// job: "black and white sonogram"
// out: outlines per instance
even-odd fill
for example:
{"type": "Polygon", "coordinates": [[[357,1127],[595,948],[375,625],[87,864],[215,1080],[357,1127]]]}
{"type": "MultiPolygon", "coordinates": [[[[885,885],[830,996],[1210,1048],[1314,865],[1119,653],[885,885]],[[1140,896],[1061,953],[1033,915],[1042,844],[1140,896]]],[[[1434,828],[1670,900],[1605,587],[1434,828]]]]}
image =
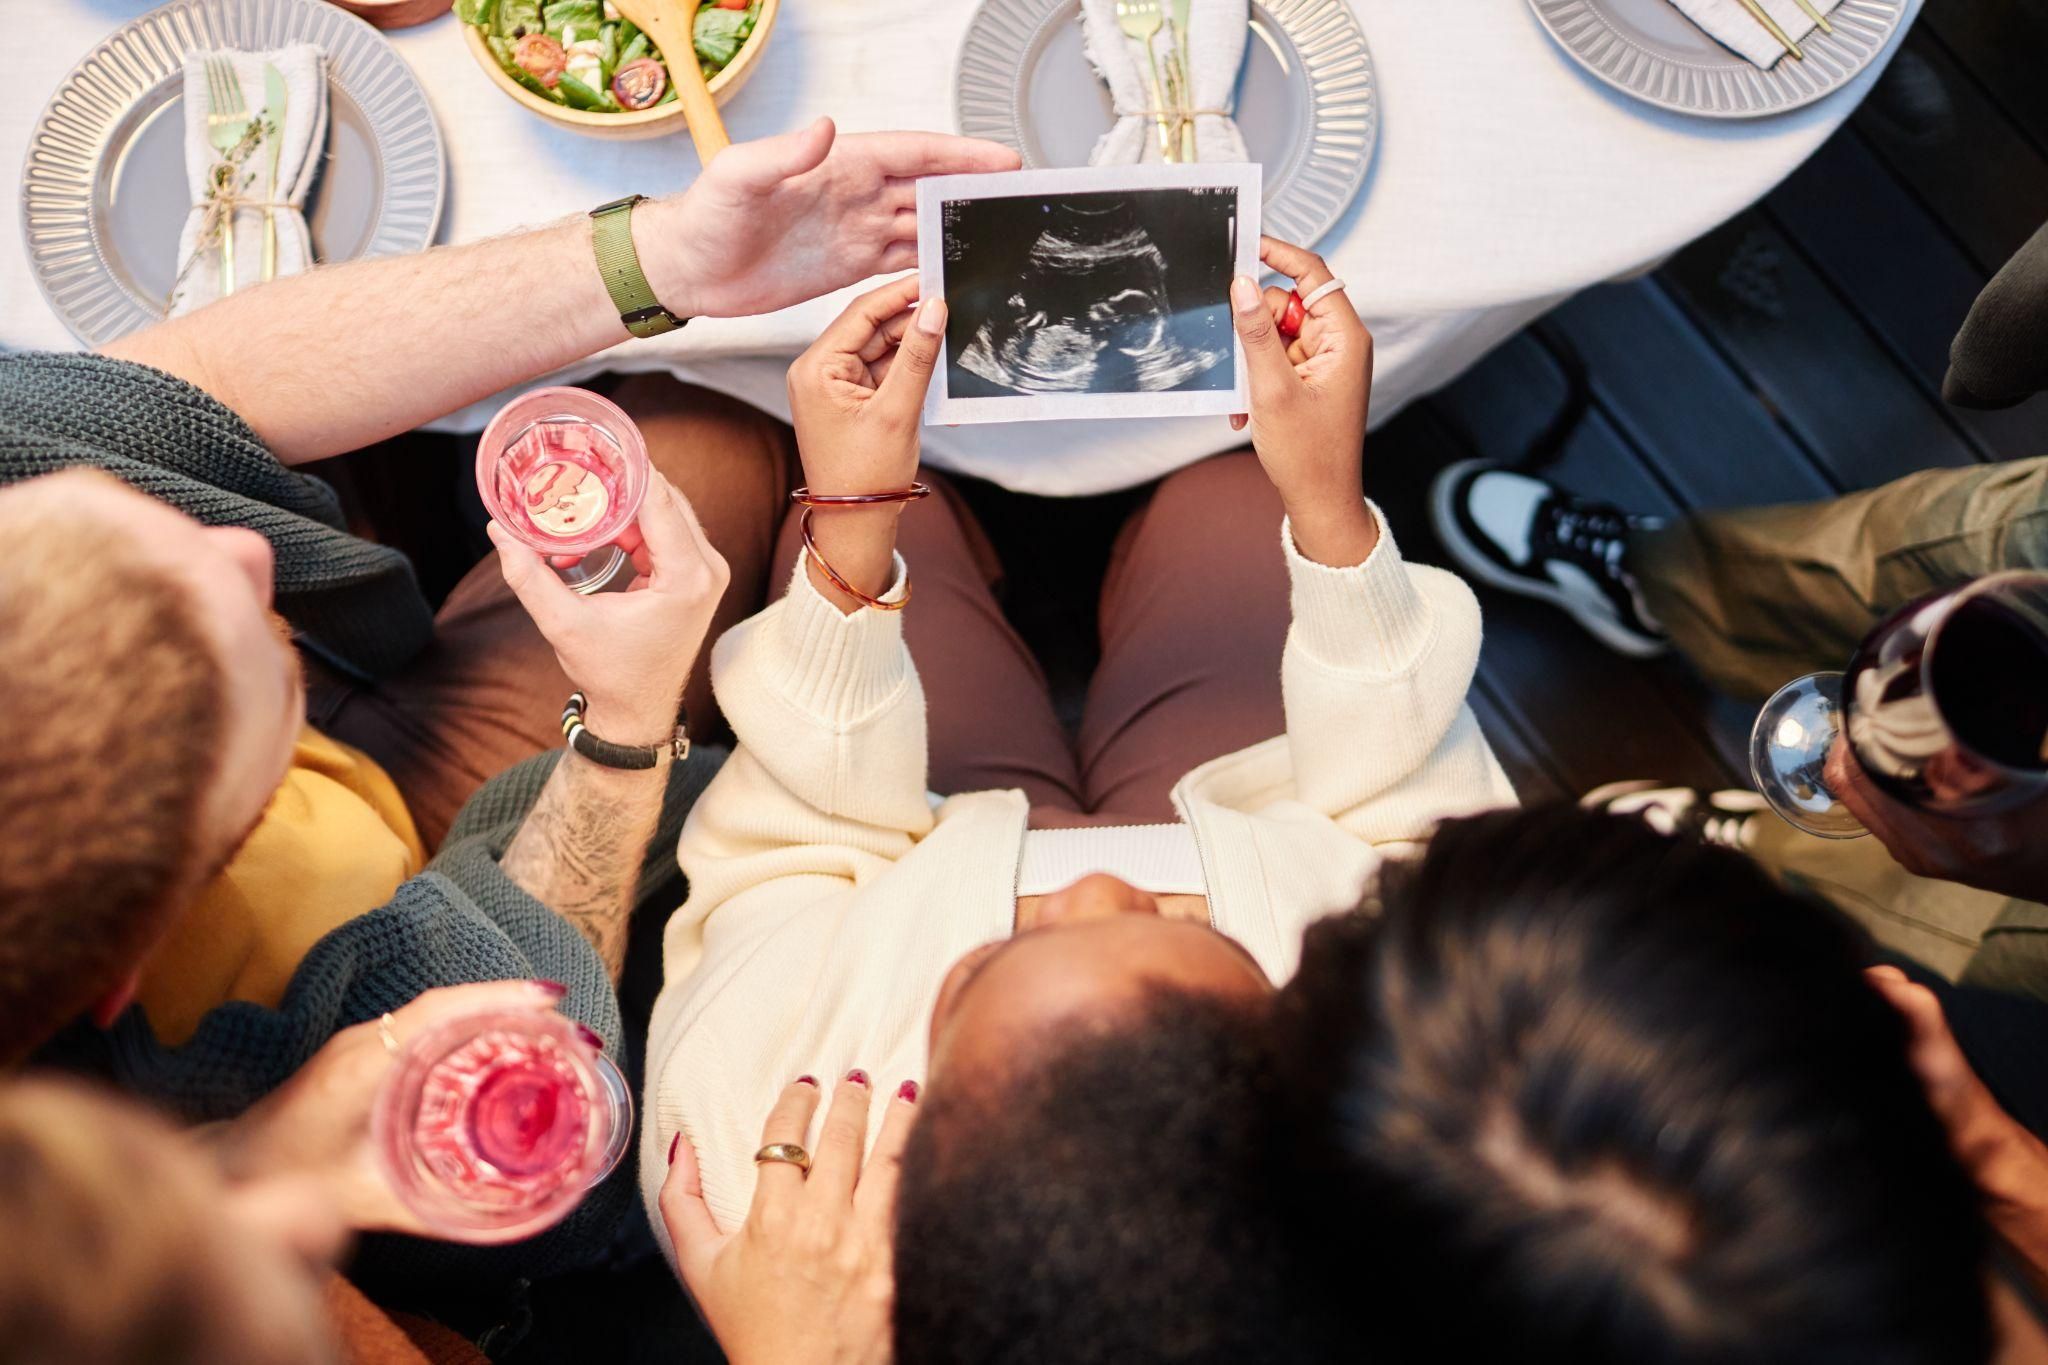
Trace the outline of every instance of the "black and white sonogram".
{"type": "Polygon", "coordinates": [[[1228,299],[1229,281],[1242,267],[1243,187],[1233,182],[1164,186],[1132,185],[1134,167],[1021,174],[1098,184],[1122,181],[1116,188],[1059,187],[1029,193],[987,194],[979,186],[1001,177],[974,177],[974,194],[937,193],[938,264],[949,312],[942,398],[946,421],[1198,411],[1178,397],[1210,396],[1201,407],[1223,412],[1239,387],[1238,358],[1228,299]],[[1105,400],[1145,395],[1156,397],[1142,406],[1105,400]]]}

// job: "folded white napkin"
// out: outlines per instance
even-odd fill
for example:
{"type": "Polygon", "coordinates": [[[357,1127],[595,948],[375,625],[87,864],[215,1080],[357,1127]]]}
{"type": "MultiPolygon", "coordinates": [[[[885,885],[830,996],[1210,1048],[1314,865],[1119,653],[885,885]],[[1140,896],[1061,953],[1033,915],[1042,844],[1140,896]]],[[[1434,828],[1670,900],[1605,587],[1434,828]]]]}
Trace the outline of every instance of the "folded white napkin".
{"type": "MultiPolygon", "coordinates": [[[[277,236],[276,268],[278,276],[304,271],[314,260],[302,207],[325,150],[328,118],[328,87],[322,50],[312,44],[299,44],[268,52],[226,52],[239,79],[244,105],[256,118],[266,117],[266,64],[274,64],[284,78],[287,92],[275,189],[269,181],[269,146],[260,144],[245,158],[236,193],[244,205],[233,214],[236,288],[245,287],[261,280],[264,236],[264,202],[275,204],[277,236]]],[[[207,199],[215,165],[225,159],[208,141],[209,100],[205,61],[215,53],[197,50],[186,55],[184,78],[185,152],[193,208],[184,224],[179,244],[180,282],[173,292],[169,311],[173,316],[202,306],[221,295],[220,243],[199,247],[207,220],[207,199]]]]}
{"type": "MultiPolygon", "coordinates": [[[[1233,119],[1234,93],[1248,35],[1247,0],[1191,0],[1188,42],[1191,69],[1189,107],[1194,111],[1197,159],[1207,162],[1242,162],[1250,159],[1233,119]]],[[[1087,56],[1110,89],[1118,121],[1098,142],[1089,159],[1093,165],[1164,161],[1154,107],[1146,43],[1125,37],[1118,23],[1115,0],[1081,0],[1087,56]]],[[[1151,40],[1163,83],[1166,59],[1174,44],[1170,19],[1151,40]]],[[[1172,15],[1172,0],[1162,0],[1162,12],[1172,15]]]]}
{"type": "MultiPolygon", "coordinates": [[[[1784,48],[1739,0],[1671,0],[1673,4],[1711,37],[1760,68],[1768,70],[1789,57],[1784,48]]],[[[1758,0],[1761,6],[1796,44],[1804,41],[1818,27],[1794,0],[1758,0]]],[[[1841,0],[1812,0],[1813,7],[1824,15],[1834,10],[1841,0]]]]}

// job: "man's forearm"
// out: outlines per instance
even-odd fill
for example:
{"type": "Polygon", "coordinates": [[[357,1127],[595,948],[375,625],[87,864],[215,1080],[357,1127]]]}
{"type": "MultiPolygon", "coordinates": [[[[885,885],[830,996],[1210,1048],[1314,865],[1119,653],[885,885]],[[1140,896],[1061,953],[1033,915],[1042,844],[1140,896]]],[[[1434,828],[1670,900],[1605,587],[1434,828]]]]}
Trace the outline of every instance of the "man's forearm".
{"type": "MultiPolygon", "coordinates": [[[[628,339],[594,262],[588,217],[578,217],[499,238],[407,256],[326,267],[252,288],[107,345],[103,353],[168,371],[204,389],[244,418],[282,462],[296,464],[350,451],[423,424],[470,403],[628,339]]],[[[644,203],[635,213],[635,237],[644,242],[673,210],[674,200],[644,203]]],[[[688,298],[663,297],[672,309],[689,312],[688,298]]]]}
{"type": "Polygon", "coordinates": [[[615,982],[623,968],[633,892],[659,819],[670,761],[665,753],[651,770],[627,771],[597,766],[572,750],[565,753],[500,863],[507,876],[574,925],[596,949],[615,982]]]}

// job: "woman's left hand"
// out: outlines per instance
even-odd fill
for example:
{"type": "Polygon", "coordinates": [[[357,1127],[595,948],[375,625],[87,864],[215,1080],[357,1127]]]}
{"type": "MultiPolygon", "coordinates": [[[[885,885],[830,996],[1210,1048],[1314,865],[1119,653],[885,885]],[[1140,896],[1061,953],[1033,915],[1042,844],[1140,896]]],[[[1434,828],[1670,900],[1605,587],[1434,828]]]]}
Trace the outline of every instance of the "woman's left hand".
{"type": "MultiPolygon", "coordinates": [[[[1303,319],[1299,335],[1290,340],[1278,330],[1290,299],[1287,289],[1268,288],[1261,297],[1254,282],[1242,276],[1231,287],[1233,321],[1244,349],[1249,376],[1250,413],[1231,420],[1235,429],[1250,425],[1254,449],[1285,505],[1299,550],[1314,561],[1342,567],[1361,563],[1377,542],[1377,523],[1364,506],[1362,461],[1373,361],[1372,339],[1344,290],[1325,295],[1303,319]]],[[[1334,278],[1322,258],[1304,249],[1265,236],[1261,242],[1261,261],[1290,279],[1304,296],[1334,278]]]]}
{"type": "MultiPolygon", "coordinates": [[[[378,1020],[340,1030],[277,1090],[237,1117],[205,1133],[230,1180],[291,1174],[316,1181],[352,1229],[446,1236],[427,1227],[400,1201],[390,1186],[371,1143],[371,1116],[378,1092],[397,1060],[380,1035],[378,1020]]],[[[391,1014],[391,1034],[400,1045],[449,1020],[469,1014],[501,1010],[552,1011],[563,997],[552,983],[512,980],[430,989],[391,1014]]]]}
{"type": "MultiPolygon", "coordinates": [[[[753,1202],[741,1228],[721,1233],[705,1201],[695,1153],[679,1133],[672,1143],[670,1171],[658,1199],[684,1281],[733,1365],[880,1365],[893,1351],[893,1213],[901,1155],[917,1112],[915,1102],[898,1091],[865,1163],[861,1157],[872,1097],[867,1086],[849,1081],[838,1084],[808,1173],[785,1162],[761,1163],[753,1202]]],[[[763,1128],[763,1143],[803,1144],[820,1097],[817,1086],[800,1081],[787,1086],[763,1128]]]]}

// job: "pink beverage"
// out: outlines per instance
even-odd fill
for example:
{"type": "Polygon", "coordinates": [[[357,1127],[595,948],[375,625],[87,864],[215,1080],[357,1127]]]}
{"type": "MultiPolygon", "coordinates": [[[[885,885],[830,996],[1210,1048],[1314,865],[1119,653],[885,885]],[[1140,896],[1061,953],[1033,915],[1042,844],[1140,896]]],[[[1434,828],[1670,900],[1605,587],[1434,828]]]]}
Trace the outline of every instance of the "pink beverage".
{"type": "Polygon", "coordinates": [[[455,1020],[412,1041],[379,1096],[372,1127],[386,1173],[399,1196],[438,1236],[474,1243],[514,1240],[541,1230],[563,1218],[618,1163],[631,1129],[631,1104],[618,1070],[577,1036],[575,1026],[557,1015],[532,1012],[494,1012],[455,1020]]]}
{"type": "Polygon", "coordinates": [[[636,518],[648,486],[649,470],[644,438],[624,412],[597,394],[571,387],[550,387],[523,394],[496,413],[479,440],[477,467],[478,488],[490,516],[526,545],[545,556],[582,558],[584,563],[562,575],[578,591],[595,591],[626,568],[626,557],[611,546],[636,518]]]}

